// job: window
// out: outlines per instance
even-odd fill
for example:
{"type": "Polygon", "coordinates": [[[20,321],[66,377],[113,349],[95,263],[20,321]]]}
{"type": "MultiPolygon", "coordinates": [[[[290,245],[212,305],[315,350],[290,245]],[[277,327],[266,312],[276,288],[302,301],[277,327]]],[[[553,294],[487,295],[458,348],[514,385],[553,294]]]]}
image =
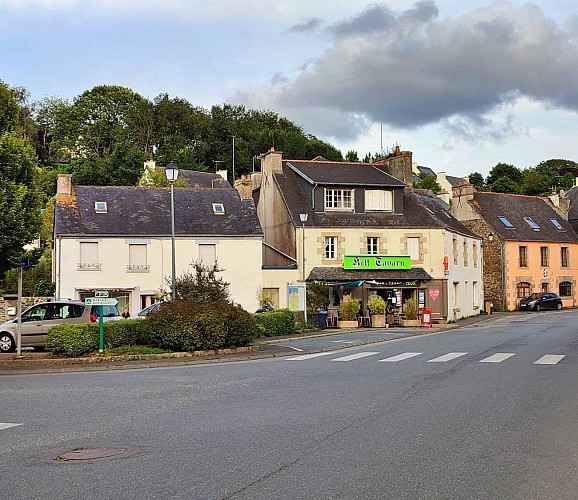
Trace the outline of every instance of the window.
{"type": "Polygon", "coordinates": [[[134,271],[138,272],[149,271],[150,267],[147,264],[147,244],[129,244],[129,263],[127,267],[127,271],[134,271]]]}
{"type": "Polygon", "coordinates": [[[367,240],[367,254],[379,254],[379,238],[377,237],[367,237],[366,242],[367,240]]]}
{"type": "Polygon", "coordinates": [[[528,217],[524,217],[524,219],[526,222],[533,230],[538,231],[540,230],[540,226],[534,221],[530,218],[528,217]]]}
{"type": "Polygon", "coordinates": [[[567,247],[561,247],[561,267],[569,267],[569,248],[567,247]]]}
{"type": "Polygon", "coordinates": [[[353,190],[349,189],[325,189],[325,210],[338,210],[342,209],[349,210],[353,210],[353,190]]]}
{"type": "Polygon", "coordinates": [[[463,244],[463,264],[466,268],[468,265],[468,246],[467,241],[464,241],[463,244]]]}
{"type": "Polygon", "coordinates": [[[204,266],[213,266],[216,262],[217,259],[216,254],[216,244],[199,244],[199,259],[200,263],[204,266]]]}
{"type": "Polygon", "coordinates": [[[64,319],[73,318],[77,318],[82,316],[84,310],[84,306],[76,304],[53,303],[49,315],[48,320],[64,319]]]}
{"type": "Polygon", "coordinates": [[[24,322],[35,321],[39,321],[44,320],[45,316],[46,316],[47,310],[50,305],[48,302],[44,304],[40,304],[35,306],[23,313],[22,312],[21,321],[24,322]]]}
{"type": "Polygon", "coordinates": [[[213,203],[212,205],[213,213],[219,215],[225,215],[225,211],[224,206],[222,203],[213,203]]]}
{"type": "Polygon", "coordinates": [[[98,255],[98,242],[80,242],[80,261],[78,264],[78,270],[100,270],[101,266],[99,262],[98,255]]]}
{"type": "Polygon", "coordinates": [[[498,219],[503,223],[505,227],[510,228],[514,228],[513,224],[504,216],[499,216],[498,219]]]}
{"type": "Polygon", "coordinates": [[[107,213],[107,202],[99,201],[98,201],[94,203],[95,211],[95,213],[107,213]]]}
{"type": "Polygon", "coordinates": [[[453,259],[454,265],[457,265],[458,263],[458,243],[457,238],[453,238],[452,244],[453,242],[453,259]]]}
{"type": "Polygon", "coordinates": [[[564,229],[563,227],[557,219],[550,219],[551,223],[554,225],[556,229],[560,231],[564,231],[564,229]]]}
{"type": "Polygon", "coordinates": [[[333,260],[337,259],[337,237],[333,236],[329,236],[331,237],[325,237],[325,258],[333,260]]]}
{"type": "Polygon", "coordinates": [[[420,237],[407,237],[407,244],[408,254],[412,260],[420,260],[420,237]]]}
{"type": "Polygon", "coordinates": [[[559,288],[559,295],[562,297],[572,296],[572,283],[567,281],[566,281],[560,283],[559,288]]]}
{"type": "Polygon", "coordinates": [[[549,263],[548,247],[540,247],[541,262],[541,266],[544,267],[548,267],[549,263]]]}
{"type": "Polygon", "coordinates": [[[530,283],[525,282],[521,282],[519,283],[518,283],[516,288],[517,294],[517,298],[520,299],[525,298],[529,296],[531,292],[530,291],[531,286],[530,283]]]}
{"type": "Polygon", "coordinates": [[[520,246],[519,249],[519,267],[528,267],[527,251],[527,247],[525,246],[520,246]]]}
{"type": "Polygon", "coordinates": [[[369,190],[365,189],[365,211],[393,211],[393,192],[386,190],[369,190]]]}
{"type": "Polygon", "coordinates": [[[478,264],[478,250],[477,243],[474,242],[473,245],[473,267],[476,268],[477,268],[478,264]]]}

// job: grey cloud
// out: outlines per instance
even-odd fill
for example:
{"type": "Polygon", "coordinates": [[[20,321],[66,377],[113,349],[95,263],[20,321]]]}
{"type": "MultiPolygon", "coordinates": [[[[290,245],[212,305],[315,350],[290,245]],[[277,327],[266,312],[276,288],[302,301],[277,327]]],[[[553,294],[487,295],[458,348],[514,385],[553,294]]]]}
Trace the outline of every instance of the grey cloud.
{"type": "Polygon", "coordinates": [[[314,17],[302,23],[293,26],[287,30],[287,33],[305,33],[315,31],[321,24],[321,19],[314,17]]]}
{"type": "MultiPolygon", "coordinates": [[[[447,127],[455,117],[466,116],[469,125],[476,116],[481,119],[497,107],[523,96],[554,106],[578,111],[578,42],[575,31],[565,31],[544,14],[536,5],[528,4],[518,8],[507,2],[497,2],[458,18],[438,20],[436,3],[427,1],[416,3],[413,9],[396,14],[384,6],[372,5],[355,17],[330,27],[335,38],[332,46],[290,82],[276,87],[272,96],[277,108],[325,110],[331,121],[339,113],[355,116],[364,116],[370,121],[403,128],[411,128],[446,120],[447,127]]],[[[516,132],[504,127],[498,127],[497,135],[516,132]]]]}
{"type": "MultiPolygon", "coordinates": [[[[442,120],[441,124],[452,139],[457,139],[464,142],[477,143],[487,141],[496,143],[501,143],[513,136],[519,136],[528,132],[519,126],[517,122],[516,117],[510,114],[501,122],[477,115],[469,116],[463,116],[442,120]]],[[[447,147],[451,144],[451,141],[444,146],[447,147]]]]}

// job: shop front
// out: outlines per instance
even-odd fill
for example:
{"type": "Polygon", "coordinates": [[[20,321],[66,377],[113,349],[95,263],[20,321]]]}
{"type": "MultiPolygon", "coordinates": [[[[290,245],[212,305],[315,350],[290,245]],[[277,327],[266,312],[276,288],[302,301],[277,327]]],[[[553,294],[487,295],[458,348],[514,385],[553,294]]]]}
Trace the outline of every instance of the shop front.
{"type": "Polygon", "coordinates": [[[387,303],[387,320],[389,324],[398,325],[404,317],[405,306],[410,299],[414,300],[418,309],[418,318],[424,308],[432,311],[433,321],[444,322],[447,318],[447,284],[445,280],[434,280],[423,268],[412,267],[409,256],[358,255],[360,256],[345,256],[343,267],[314,267],[306,280],[324,283],[330,287],[329,307],[330,311],[336,311],[343,299],[349,295],[359,300],[361,304],[360,316],[368,316],[367,305],[369,296],[375,294],[381,296],[387,303]]]}

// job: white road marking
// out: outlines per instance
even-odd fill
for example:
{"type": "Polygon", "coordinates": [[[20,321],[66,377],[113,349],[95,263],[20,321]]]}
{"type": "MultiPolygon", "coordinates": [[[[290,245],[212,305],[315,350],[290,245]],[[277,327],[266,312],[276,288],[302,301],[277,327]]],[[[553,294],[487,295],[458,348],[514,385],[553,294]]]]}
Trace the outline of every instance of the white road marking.
{"type": "Polygon", "coordinates": [[[408,359],[419,355],[423,353],[420,352],[408,352],[401,354],[391,357],[379,360],[379,362],[396,362],[408,359]]]}
{"type": "Polygon", "coordinates": [[[293,350],[300,352],[303,352],[303,349],[297,348],[298,347],[288,346],[284,346],[286,347],[293,350]]]}
{"type": "Polygon", "coordinates": [[[438,362],[440,363],[450,361],[457,358],[465,355],[469,353],[466,352],[452,352],[454,353],[449,353],[436,358],[432,359],[426,362],[432,363],[436,363],[438,362]]]}
{"type": "Polygon", "coordinates": [[[285,358],[286,360],[297,361],[306,360],[323,356],[331,355],[335,355],[335,351],[331,351],[329,352],[323,352],[304,355],[297,356],[295,357],[285,358]]]}
{"type": "Polygon", "coordinates": [[[560,361],[565,357],[567,356],[564,355],[545,355],[533,363],[535,364],[539,364],[552,365],[556,364],[560,361]]]}
{"type": "Polygon", "coordinates": [[[8,429],[9,428],[22,425],[23,424],[17,423],[0,423],[0,430],[8,429]]]}
{"type": "Polygon", "coordinates": [[[478,362],[482,363],[498,363],[503,361],[515,355],[515,353],[497,353],[487,358],[483,359],[478,362]]]}
{"type": "Polygon", "coordinates": [[[370,356],[378,354],[381,354],[378,352],[360,352],[362,353],[358,353],[338,358],[333,359],[330,361],[350,361],[370,356]]]}
{"type": "Polygon", "coordinates": [[[353,342],[354,341],[342,340],[334,340],[330,342],[337,343],[348,344],[352,344],[353,342]]]}

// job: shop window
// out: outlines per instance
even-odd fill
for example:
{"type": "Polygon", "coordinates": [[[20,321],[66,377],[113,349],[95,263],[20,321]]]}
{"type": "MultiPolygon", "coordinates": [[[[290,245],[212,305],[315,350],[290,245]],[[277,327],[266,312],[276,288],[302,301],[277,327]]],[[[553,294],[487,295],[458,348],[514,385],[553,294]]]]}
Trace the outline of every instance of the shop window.
{"type": "Polygon", "coordinates": [[[366,245],[367,250],[367,254],[371,254],[370,255],[374,254],[379,254],[379,238],[377,237],[367,237],[367,247],[366,245]]]}
{"type": "Polygon", "coordinates": [[[559,288],[559,294],[561,297],[565,297],[572,296],[572,283],[567,281],[565,281],[560,283],[559,288]]]}
{"type": "Polygon", "coordinates": [[[325,237],[325,258],[331,260],[337,259],[337,236],[331,236],[329,237],[325,237]]]}
{"type": "Polygon", "coordinates": [[[531,287],[530,283],[525,282],[522,282],[518,283],[516,288],[517,298],[520,299],[524,298],[529,296],[531,292],[530,291],[531,287]]]}
{"type": "Polygon", "coordinates": [[[528,267],[527,248],[527,246],[519,246],[519,267],[528,267]]]}
{"type": "Polygon", "coordinates": [[[549,266],[549,262],[548,247],[540,247],[541,262],[541,266],[543,267],[547,267],[549,266]]]}
{"type": "Polygon", "coordinates": [[[567,247],[561,247],[561,267],[569,267],[569,248],[567,247]]]}

